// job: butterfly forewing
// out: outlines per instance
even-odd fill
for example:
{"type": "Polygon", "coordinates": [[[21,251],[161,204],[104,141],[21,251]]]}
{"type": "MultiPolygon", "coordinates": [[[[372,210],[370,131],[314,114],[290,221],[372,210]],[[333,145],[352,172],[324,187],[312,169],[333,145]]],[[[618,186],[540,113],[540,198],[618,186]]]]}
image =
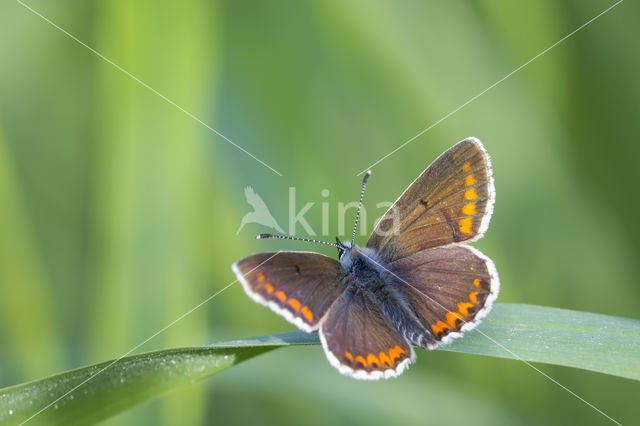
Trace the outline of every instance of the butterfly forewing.
{"type": "Polygon", "coordinates": [[[377,225],[366,246],[379,250],[381,259],[389,262],[423,249],[440,246],[456,242],[469,242],[479,239],[486,230],[492,212],[494,197],[494,189],[490,161],[480,141],[474,138],[468,138],[455,145],[440,156],[414,181],[389,210],[377,225]]]}
{"type": "Polygon", "coordinates": [[[320,336],[327,357],[333,366],[337,368],[340,372],[361,379],[376,379],[384,377],[393,377],[401,374],[414,356],[413,350],[407,341],[383,313],[377,303],[372,299],[370,294],[356,287],[351,287],[343,293],[328,314],[326,320],[321,324],[320,336]]]}
{"type": "Polygon", "coordinates": [[[389,268],[397,278],[396,286],[405,296],[412,310],[427,330],[431,332],[435,340],[446,343],[459,336],[461,332],[471,329],[490,309],[499,289],[499,283],[493,262],[474,248],[463,245],[452,244],[447,246],[423,250],[391,263],[389,268]]]}
{"type": "Polygon", "coordinates": [[[339,262],[329,257],[317,253],[301,252],[279,252],[275,253],[263,253],[251,255],[235,263],[233,269],[248,295],[256,301],[269,307],[303,330],[310,331],[317,329],[320,322],[345,288],[346,284],[339,262]]]}

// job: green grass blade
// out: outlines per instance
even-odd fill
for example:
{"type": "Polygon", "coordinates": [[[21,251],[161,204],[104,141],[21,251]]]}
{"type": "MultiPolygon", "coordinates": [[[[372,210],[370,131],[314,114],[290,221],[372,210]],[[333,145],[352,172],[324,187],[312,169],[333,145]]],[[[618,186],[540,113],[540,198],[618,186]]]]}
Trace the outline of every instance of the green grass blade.
{"type": "MultiPolygon", "coordinates": [[[[179,386],[216,373],[262,353],[281,346],[319,343],[316,333],[293,332],[220,343],[207,346],[163,350],[125,357],[101,373],[96,374],[113,361],[108,361],[35,381],[0,390],[0,422],[18,423],[27,419],[55,400],[83,382],[87,382],[34,418],[29,424],[82,424],[99,421],[179,386]]],[[[640,380],[640,321],[636,320],[539,306],[512,304],[498,304],[478,329],[469,332],[465,337],[440,349],[451,351],[525,360],[573,367],[640,380]]]]}
{"type": "Polygon", "coordinates": [[[243,345],[232,346],[226,345],[168,349],[126,357],[115,363],[109,361],[81,368],[39,380],[7,388],[0,391],[0,424],[12,424],[25,421],[42,409],[80,384],[86,382],[31,420],[28,424],[86,424],[99,421],[181,385],[216,373],[279,346],[267,344],[265,338],[247,339],[243,345]]]}
{"type": "Polygon", "coordinates": [[[482,325],[450,345],[441,347],[443,350],[508,358],[573,367],[632,379],[640,380],[640,320],[547,307],[522,304],[497,304],[487,318],[483,320],[482,325]]]}

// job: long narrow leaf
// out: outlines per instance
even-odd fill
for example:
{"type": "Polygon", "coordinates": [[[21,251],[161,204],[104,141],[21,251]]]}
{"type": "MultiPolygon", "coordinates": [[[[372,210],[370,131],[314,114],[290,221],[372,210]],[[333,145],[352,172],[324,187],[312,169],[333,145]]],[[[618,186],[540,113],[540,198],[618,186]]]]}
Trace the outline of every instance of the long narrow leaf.
{"type": "MultiPolygon", "coordinates": [[[[169,349],[126,357],[115,363],[110,361],[74,370],[50,377],[0,390],[0,423],[19,423],[31,418],[30,424],[84,424],[101,420],[179,386],[216,373],[262,353],[281,346],[319,343],[317,335],[295,331],[281,334],[220,343],[199,347],[169,349]],[[39,412],[53,402],[51,406],[39,412]]],[[[603,315],[536,306],[513,304],[498,304],[481,326],[453,344],[440,348],[444,350],[509,358],[574,367],[640,380],[640,321],[603,315]]]]}
{"type": "Polygon", "coordinates": [[[521,304],[498,304],[478,329],[472,331],[463,338],[440,348],[443,350],[501,357],[573,367],[632,379],[640,380],[640,320],[547,307],[521,304]]]}

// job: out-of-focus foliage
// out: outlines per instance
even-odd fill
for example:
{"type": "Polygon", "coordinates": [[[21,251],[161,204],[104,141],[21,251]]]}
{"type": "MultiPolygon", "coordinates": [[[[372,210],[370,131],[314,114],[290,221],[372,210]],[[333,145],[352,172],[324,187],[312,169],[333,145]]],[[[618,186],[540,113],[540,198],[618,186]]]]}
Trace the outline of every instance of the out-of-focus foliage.
{"type": "MultiPolygon", "coordinates": [[[[356,174],[612,4],[605,1],[353,1],[299,2],[195,1],[176,3],[142,1],[50,2],[31,0],[27,4],[285,175],[276,175],[16,2],[2,2],[0,15],[0,388],[121,355],[235,279],[228,265],[250,252],[287,247],[335,254],[328,248],[252,238],[265,227],[249,223],[236,235],[242,216],[249,211],[243,188],[252,186],[287,231],[291,187],[295,187],[296,211],[313,201],[306,219],[319,234],[326,203],[330,235],[338,232],[338,203],[357,199],[360,179],[356,174]]],[[[640,80],[638,5],[627,0],[374,168],[366,199],[367,233],[383,210],[375,204],[392,200],[442,151],[467,135],[481,138],[492,156],[497,192],[496,210],[486,237],[476,245],[496,262],[502,284],[499,301],[536,304],[635,318],[640,317],[637,260],[640,255],[640,227],[634,225],[638,210],[640,80]]],[[[442,352],[419,352],[418,363],[399,379],[383,383],[362,383],[337,375],[317,346],[274,352],[108,420],[106,424],[302,423],[313,424],[441,424],[445,422],[503,423],[600,424],[604,418],[521,362],[442,352]]],[[[288,330],[292,326],[249,300],[236,284],[145,344],[140,350],[192,345],[288,330]]],[[[561,367],[540,366],[543,371],[624,424],[639,416],[637,382],[561,367]]]]}

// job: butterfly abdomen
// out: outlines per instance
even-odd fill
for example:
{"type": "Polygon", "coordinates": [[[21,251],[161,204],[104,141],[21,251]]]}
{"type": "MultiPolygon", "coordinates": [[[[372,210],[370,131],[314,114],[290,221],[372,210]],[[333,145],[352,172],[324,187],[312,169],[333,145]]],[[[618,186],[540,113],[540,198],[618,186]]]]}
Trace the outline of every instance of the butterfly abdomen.
{"type": "Polygon", "coordinates": [[[435,348],[435,341],[430,333],[421,323],[410,307],[402,293],[396,290],[393,283],[389,282],[385,282],[374,294],[377,301],[383,312],[400,332],[402,333],[404,337],[413,343],[424,348],[431,349],[435,348]]]}

